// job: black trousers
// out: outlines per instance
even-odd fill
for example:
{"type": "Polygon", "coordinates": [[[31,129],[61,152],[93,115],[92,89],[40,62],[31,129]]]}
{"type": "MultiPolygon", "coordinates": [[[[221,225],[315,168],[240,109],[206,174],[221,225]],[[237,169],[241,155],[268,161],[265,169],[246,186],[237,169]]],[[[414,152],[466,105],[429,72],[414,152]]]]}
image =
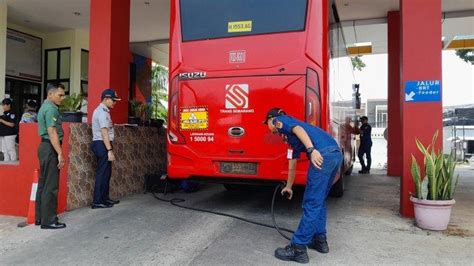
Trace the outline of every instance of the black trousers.
{"type": "Polygon", "coordinates": [[[359,148],[358,153],[358,157],[362,167],[362,170],[369,170],[370,172],[371,164],[371,151],[372,143],[362,143],[359,148]],[[368,164],[365,164],[363,156],[366,155],[367,163],[368,164]]]}
{"type": "Polygon", "coordinates": [[[35,206],[35,220],[41,220],[41,225],[47,225],[55,222],[57,213],[57,196],[59,188],[59,180],[58,155],[50,142],[41,142],[38,149],[38,156],[40,164],[40,173],[36,195],[35,206]]]}
{"type": "Polygon", "coordinates": [[[95,186],[94,191],[93,204],[98,204],[105,203],[105,201],[109,199],[109,188],[110,180],[112,172],[112,163],[108,159],[108,152],[105,145],[103,141],[93,141],[91,146],[92,150],[96,157],[97,161],[97,166],[95,180],[95,186]]]}

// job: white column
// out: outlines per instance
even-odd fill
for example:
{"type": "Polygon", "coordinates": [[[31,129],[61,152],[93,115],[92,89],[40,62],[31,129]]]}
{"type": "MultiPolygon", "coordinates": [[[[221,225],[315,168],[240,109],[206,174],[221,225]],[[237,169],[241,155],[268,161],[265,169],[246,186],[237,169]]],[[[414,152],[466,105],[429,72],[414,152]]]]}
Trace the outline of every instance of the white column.
{"type": "Polygon", "coordinates": [[[3,99],[5,94],[5,84],[6,64],[6,49],[7,27],[7,5],[6,0],[0,0],[0,99],[3,99]]]}

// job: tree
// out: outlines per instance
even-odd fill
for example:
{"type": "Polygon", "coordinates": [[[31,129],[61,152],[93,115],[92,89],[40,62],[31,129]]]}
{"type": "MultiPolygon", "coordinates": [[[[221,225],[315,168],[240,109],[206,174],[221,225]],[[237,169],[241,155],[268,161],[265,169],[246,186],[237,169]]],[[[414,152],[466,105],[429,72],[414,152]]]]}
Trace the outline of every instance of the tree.
{"type": "Polygon", "coordinates": [[[474,49],[458,49],[460,50],[456,50],[456,55],[462,59],[464,61],[468,63],[470,63],[474,65],[474,49]]]}
{"type": "Polygon", "coordinates": [[[361,59],[362,55],[357,55],[359,56],[350,57],[352,62],[353,70],[357,70],[362,71],[363,68],[367,66],[366,65],[361,59]]]}
{"type": "Polygon", "coordinates": [[[169,72],[167,67],[159,64],[154,64],[152,67],[152,81],[151,104],[151,119],[162,119],[167,121],[167,115],[168,89],[169,83],[168,76],[169,72]]]}

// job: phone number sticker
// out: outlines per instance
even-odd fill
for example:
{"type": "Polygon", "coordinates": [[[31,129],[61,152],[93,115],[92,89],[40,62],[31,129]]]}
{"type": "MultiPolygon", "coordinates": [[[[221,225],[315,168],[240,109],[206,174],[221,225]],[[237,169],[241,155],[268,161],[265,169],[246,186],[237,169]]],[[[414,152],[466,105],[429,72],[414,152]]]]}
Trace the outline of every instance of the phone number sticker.
{"type": "Polygon", "coordinates": [[[214,142],[214,133],[191,133],[190,136],[190,141],[193,142],[214,142]]]}
{"type": "Polygon", "coordinates": [[[228,31],[229,33],[242,32],[251,32],[252,30],[252,21],[238,21],[234,22],[228,22],[228,31]]]}
{"type": "Polygon", "coordinates": [[[181,130],[204,130],[208,129],[208,107],[189,107],[187,108],[182,108],[180,112],[180,126],[181,130]]]}

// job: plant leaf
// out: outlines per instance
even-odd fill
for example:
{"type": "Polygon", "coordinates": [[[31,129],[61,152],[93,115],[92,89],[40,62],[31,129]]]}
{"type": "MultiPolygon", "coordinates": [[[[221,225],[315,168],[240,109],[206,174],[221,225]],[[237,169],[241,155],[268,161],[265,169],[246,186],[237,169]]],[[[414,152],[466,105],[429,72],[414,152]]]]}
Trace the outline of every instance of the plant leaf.
{"type": "Polygon", "coordinates": [[[421,196],[422,195],[421,190],[421,179],[420,168],[415,158],[412,153],[411,158],[412,156],[411,172],[415,185],[416,193],[416,197],[422,199],[421,196]]]}
{"type": "Polygon", "coordinates": [[[421,199],[428,199],[428,195],[429,191],[428,186],[429,181],[427,177],[426,176],[423,180],[423,182],[421,184],[421,195],[422,195],[421,199]]]}

